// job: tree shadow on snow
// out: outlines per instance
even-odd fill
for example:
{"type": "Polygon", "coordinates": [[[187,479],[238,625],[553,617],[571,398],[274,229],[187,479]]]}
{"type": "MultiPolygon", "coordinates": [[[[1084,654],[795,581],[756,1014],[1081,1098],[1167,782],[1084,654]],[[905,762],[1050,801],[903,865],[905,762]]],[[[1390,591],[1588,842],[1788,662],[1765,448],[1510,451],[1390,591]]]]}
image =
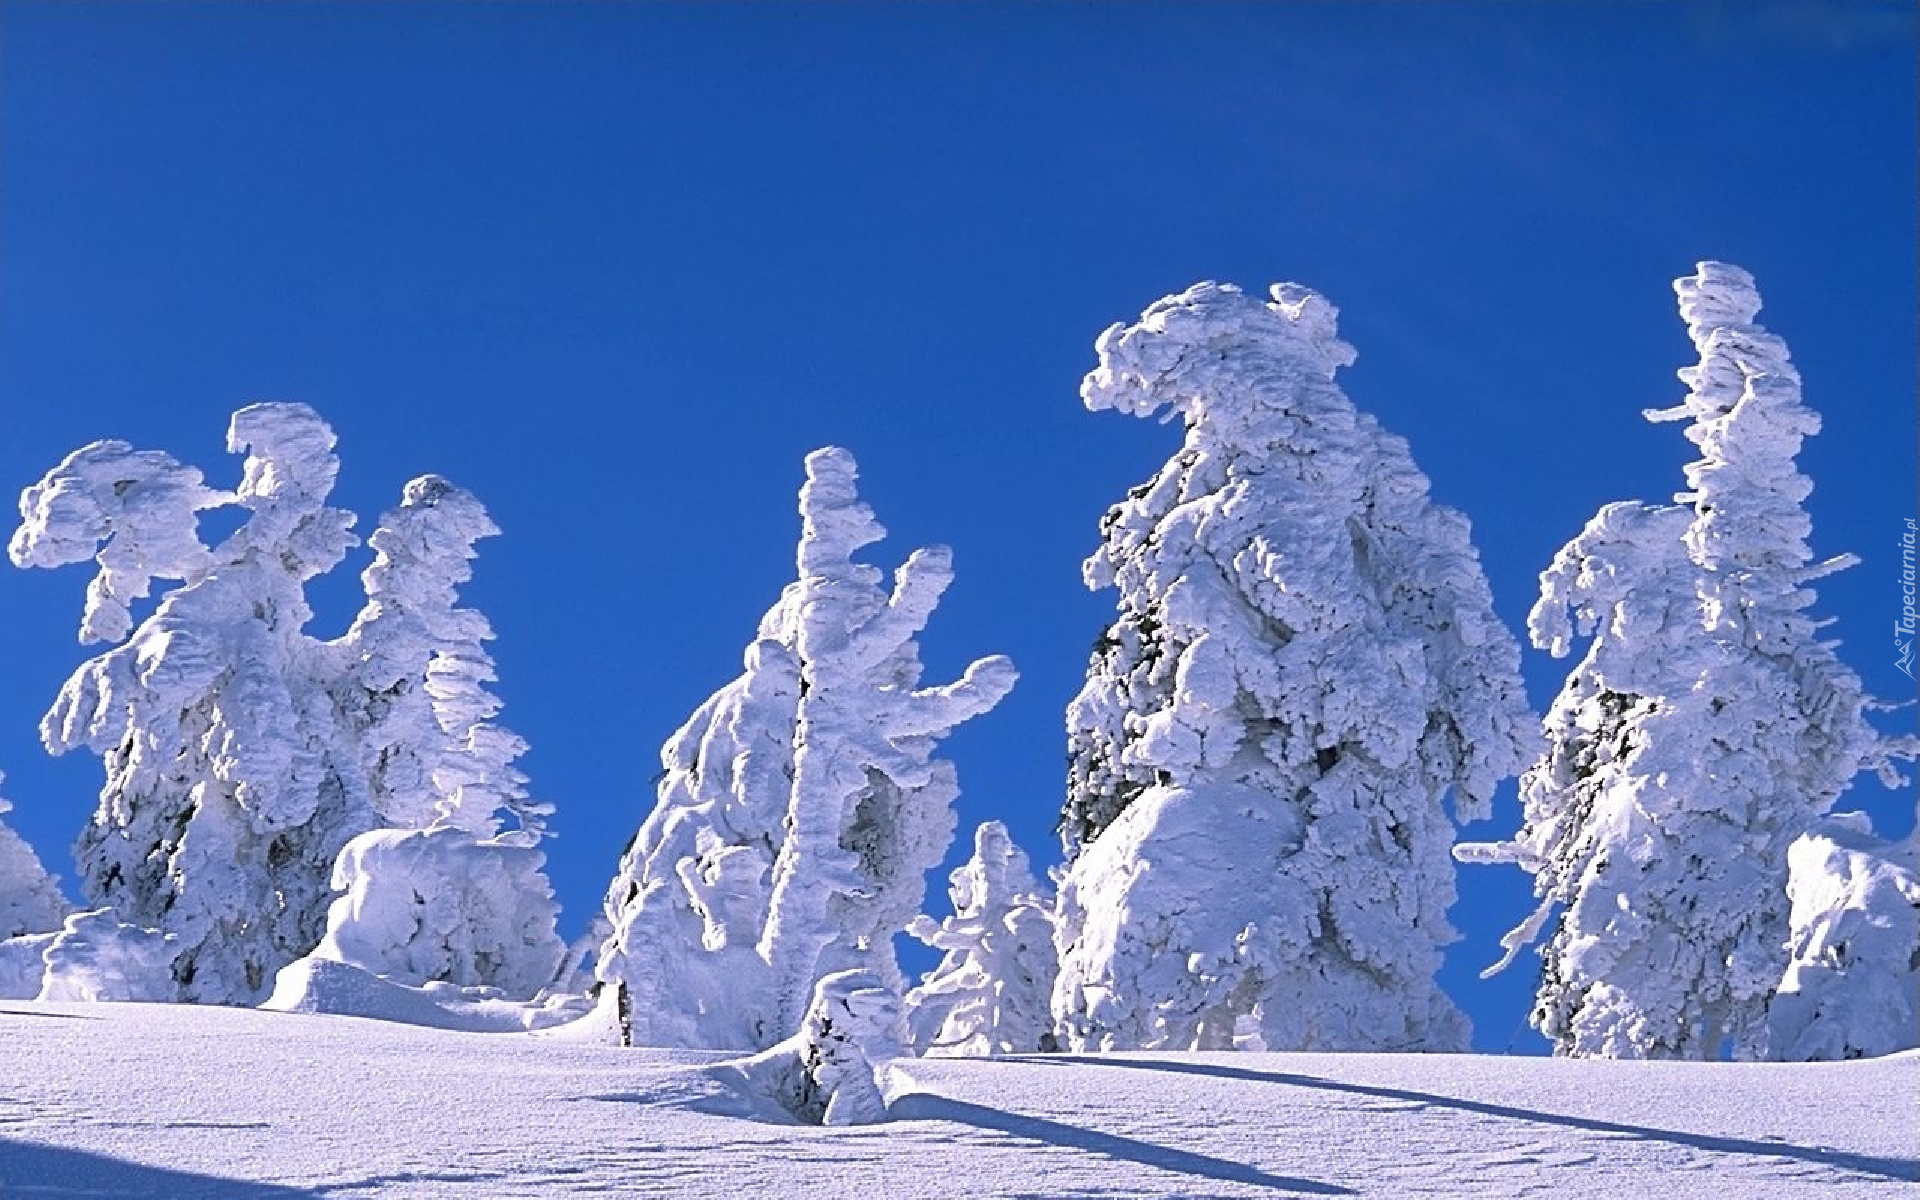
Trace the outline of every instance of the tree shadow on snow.
{"type": "Polygon", "coordinates": [[[1370,1096],[1506,1118],[1668,1143],[1711,1152],[1787,1159],[1906,1182],[1920,1180],[1920,1159],[1886,1157],[1784,1143],[1685,1132],[1533,1110],[1411,1090],[1342,1082],[1316,1077],[1211,1064],[1065,1055],[1048,1055],[1008,1059],[1028,1063],[1080,1064],[1203,1075],[1370,1096]]]}
{"type": "Polygon", "coordinates": [[[1350,1196],[1359,1194],[1346,1187],[1317,1181],[1274,1175],[1245,1164],[1013,1112],[1004,1111],[918,1091],[900,1096],[889,1107],[889,1120],[941,1120],[1084,1151],[1123,1161],[1219,1181],[1312,1195],[1350,1196]]]}
{"type": "Polygon", "coordinates": [[[152,1166],[76,1149],[0,1139],[0,1196],[56,1200],[61,1197],[86,1197],[90,1200],[322,1200],[334,1193],[208,1175],[152,1166]]]}

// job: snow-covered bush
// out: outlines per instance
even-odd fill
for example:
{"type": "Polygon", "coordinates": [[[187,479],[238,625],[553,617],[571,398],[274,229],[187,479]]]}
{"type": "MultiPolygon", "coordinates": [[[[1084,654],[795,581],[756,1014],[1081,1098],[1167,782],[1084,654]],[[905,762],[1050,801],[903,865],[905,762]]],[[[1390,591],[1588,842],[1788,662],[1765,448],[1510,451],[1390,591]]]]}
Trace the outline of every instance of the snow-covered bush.
{"type": "MultiPolygon", "coordinates": [[[[0,942],[18,935],[41,933],[59,928],[70,907],[61,893],[56,880],[45,870],[33,848],[0,819],[0,942]]],[[[12,803],[0,795],[0,818],[12,808],[12,803]]]]}
{"type": "Polygon", "coordinates": [[[747,1048],[768,1046],[798,1026],[820,977],[853,968],[867,969],[896,989],[903,986],[890,940],[922,906],[925,873],[943,858],[952,838],[957,784],[952,764],[932,757],[938,739],[959,722],[992,708],[1015,681],[1011,663],[999,656],[978,661],[953,685],[923,689],[916,637],[953,575],[944,548],[917,550],[900,570],[889,593],[878,570],[851,557],[885,533],[855,492],[856,466],[847,451],[831,447],[808,456],[800,503],[799,577],[763,621],[742,675],[707,701],[665,747],[658,802],[623,858],[605,905],[612,932],[599,957],[599,978],[624,984],[641,1043],[747,1048]]]}
{"type": "Polygon", "coordinates": [[[1134,326],[1113,326],[1098,341],[1099,364],[1081,387],[1086,406],[1149,417],[1169,408],[1185,420],[1185,443],[1162,470],[1103,518],[1104,543],[1084,568],[1089,587],[1118,587],[1120,615],[1096,646],[1085,686],[1068,709],[1070,779],[1061,825],[1071,865],[1061,884],[1056,1022],[1074,1048],[1225,1048],[1261,1039],[1274,1049],[1456,1049],[1467,1044],[1467,1021],[1433,983],[1455,893],[1447,793],[1460,820],[1484,816],[1495,785],[1521,767],[1530,733],[1514,640],[1498,621],[1462,515],[1432,503],[1404,442],[1355,409],[1332,379],[1354,354],[1336,335],[1334,306],[1298,285],[1275,286],[1271,304],[1211,282],[1154,303],[1134,326]]]}
{"type": "Polygon", "coordinates": [[[899,1055],[899,996],[896,987],[871,971],[854,969],[830,974],[816,981],[798,1033],[760,1053],[733,1066],[748,1093],[765,1098],[800,1123],[833,1126],[877,1123],[886,1120],[887,1110],[881,1076],[889,1060],[899,1055]]]}
{"type": "Polygon", "coordinates": [[[1675,286],[1700,362],[1679,372],[1690,391],[1680,407],[1646,414],[1652,420],[1692,419],[1686,435],[1702,450],[1675,505],[1609,504],[1545,571],[1529,627],[1534,645],[1565,656],[1577,635],[1591,643],[1546,717],[1547,752],[1522,779],[1523,827],[1511,842],[1460,847],[1462,859],[1514,862],[1533,873],[1541,906],[1506,939],[1507,961],[1559,911],[1532,1020],[1564,1054],[1662,1058],[1715,1058],[1729,1042],[1736,1058],[1766,1054],[1768,1002],[1786,970],[1788,846],[1866,769],[1893,783],[1892,757],[1912,755],[1911,743],[1883,739],[1862,717],[1872,703],[1808,614],[1811,581],[1853,560],[1814,563],[1803,502],[1813,485],[1794,466],[1801,441],[1819,429],[1782,340],[1752,322],[1761,302],[1749,274],[1710,261],[1675,286]]]}
{"type": "Polygon", "coordinates": [[[1833,814],[1793,842],[1789,850],[1790,958],[1784,979],[1769,1008],[1769,1058],[1789,1061],[1834,1060],[1876,1056],[1920,1046],[1920,832],[1899,843],[1874,838],[1870,819],[1863,813],[1833,814]]]}
{"type": "Polygon", "coordinates": [[[514,999],[526,999],[553,982],[566,949],[556,932],[558,908],[543,869],[544,853],[509,834],[485,840],[458,826],[439,825],[423,830],[378,829],[353,838],[339,855],[332,882],[340,895],[332,904],[325,936],[311,956],[350,964],[402,984],[448,983],[460,987],[494,987],[514,999]]]}
{"type": "Polygon", "coordinates": [[[350,514],[324,504],[338,471],[332,431],[303,404],[261,404],[236,412],[227,438],[230,450],[247,454],[240,487],[231,495],[204,488],[199,472],[160,454],[105,441],[78,450],[21,496],[22,522],[9,547],[16,565],[50,567],[94,557],[101,569],[89,588],[81,640],[128,640],[76,669],[42,723],[42,740],[54,754],[84,747],[102,756],[107,776],[96,813],[77,845],[83,895],[135,926],[156,928],[173,937],[172,973],[180,999],[249,1004],[262,998],[275,970],[314,945],[322,934],[332,860],[348,838],[376,823],[352,746],[340,737],[328,690],[316,684],[304,583],[337,563],[353,542],[350,514]],[[247,511],[246,522],[216,548],[199,543],[195,514],[231,503],[247,511]],[[130,601],[146,595],[155,579],[179,582],[129,637],[130,601]]]}
{"type": "Polygon", "coordinates": [[[111,909],[98,909],[71,914],[43,951],[44,973],[38,999],[46,1002],[171,1001],[176,995],[171,969],[178,950],[173,935],[121,922],[111,909]]]}
{"type": "Polygon", "coordinates": [[[1058,966],[1053,941],[1052,900],[1033,879],[1027,857],[1012,841],[1004,823],[989,820],[976,829],[972,859],[949,875],[953,914],[938,922],[927,916],[916,917],[906,932],[945,954],[942,960],[903,1000],[910,1047],[918,1054],[937,1056],[978,1056],[1054,1049],[1050,1001],[1058,966]]]}

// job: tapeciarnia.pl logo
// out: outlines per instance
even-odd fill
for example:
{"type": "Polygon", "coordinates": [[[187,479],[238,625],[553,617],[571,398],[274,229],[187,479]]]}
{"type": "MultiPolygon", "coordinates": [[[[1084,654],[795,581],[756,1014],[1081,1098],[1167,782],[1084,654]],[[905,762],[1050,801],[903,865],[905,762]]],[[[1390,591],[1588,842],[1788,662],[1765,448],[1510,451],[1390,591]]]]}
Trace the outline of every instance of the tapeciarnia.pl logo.
{"type": "Polygon", "coordinates": [[[1906,521],[1901,543],[1901,590],[1902,604],[1900,617],[1896,622],[1895,630],[1896,666],[1913,679],[1916,624],[1916,521],[1910,517],[1906,521]]]}

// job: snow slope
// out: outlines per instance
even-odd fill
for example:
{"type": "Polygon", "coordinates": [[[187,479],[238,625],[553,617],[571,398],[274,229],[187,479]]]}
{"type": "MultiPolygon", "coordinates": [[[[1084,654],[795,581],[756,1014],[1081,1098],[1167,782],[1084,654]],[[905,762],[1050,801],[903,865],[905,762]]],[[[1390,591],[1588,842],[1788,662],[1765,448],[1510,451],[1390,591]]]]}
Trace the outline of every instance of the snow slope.
{"type": "Polygon", "coordinates": [[[348,1018],[208,1007],[0,1004],[0,1195],[8,1200],[88,1196],[290,1200],[313,1197],[760,1196],[946,1197],[1605,1196],[1825,1198],[1912,1195],[1920,1163],[1920,1053],[1838,1064],[1714,1064],[1446,1056],[1215,1053],[906,1061],[898,1072],[891,1124],[836,1130],[764,1123],[703,1052],[619,1050],[568,1027],[535,1034],[468,1034],[348,1018]]]}

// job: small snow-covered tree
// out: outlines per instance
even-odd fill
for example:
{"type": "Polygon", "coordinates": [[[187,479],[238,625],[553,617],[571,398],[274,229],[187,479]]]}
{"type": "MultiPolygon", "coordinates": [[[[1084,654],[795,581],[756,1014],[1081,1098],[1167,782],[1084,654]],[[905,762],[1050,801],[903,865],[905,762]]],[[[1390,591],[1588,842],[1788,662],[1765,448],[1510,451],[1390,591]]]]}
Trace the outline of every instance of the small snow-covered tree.
{"type": "Polygon", "coordinates": [[[1768,1003],[1787,966],[1787,849],[1864,769],[1895,781],[1891,758],[1911,755],[1911,745],[1882,738],[1862,716],[1872,703],[1808,614],[1811,581],[1854,560],[1814,563],[1803,502],[1813,486],[1794,466],[1801,441],[1820,427],[1781,339],[1752,322],[1761,304],[1751,276],[1737,267],[1710,262],[1676,283],[1681,312],[1701,360],[1679,374],[1690,390],[1682,406],[1646,415],[1656,421],[1692,418],[1686,434],[1702,451],[1675,506],[1609,504],[1548,568],[1528,626],[1535,646],[1565,656],[1577,635],[1591,643],[1546,718],[1547,751],[1522,779],[1523,826],[1511,842],[1460,847],[1463,859],[1516,862],[1534,874],[1541,907],[1506,939],[1507,961],[1555,917],[1533,1020],[1563,1054],[1658,1058],[1715,1058],[1729,1042],[1736,1058],[1766,1055],[1768,1003]]]}
{"type": "Polygon", "coordinates": [[[925,873],[943,858],[952,838],[957,780],[951,763],[932,757],[938,739],[959,722],[990,709],[1013,686],[1013,664],[998,656],[975,662],[959,682],[923,689],[915,639],[953,575],[945,548],[916,551],[887,591],[879,571],[851,557],[885,533],[855,492],[856,463],[847,451],[830,447],[807,457],[798,578],[763,620],[742,675],[707,701],[665,747],[657,804],[624,855],[605,906],[612,932],[599,954],[598,978],[628,989],[636,1042],[759,1049],[790,1035],[799,1025],[821,976],[859,967],[898,991],[903,985],[890,942],[922,905],[925,873]]]}
{"type": "MultiPolygon", "coordinates": [[[[32,847],[0,819],[0,942],[19,935],[44,933],[59,928],[70,907],[61,893],[56,880],[45,869],[32,847]]],[[[11,802],[0,795],[0,818],[13,807],[11,802]]]]}
{"type": "Polygon", "coordinates": [[[943,960],[905,996],[904,1009],[910,1047],[920,1054],[934,1056],[981,1056],[1055,1049],[1049,1006],[1058,966],[1053,943],[1052,898],[1034,881],[1027,857],[1013,842],[1003,823],[989,820],[976,829],[973,857],[949,876],[953,914],[938,923],[928,916],[916,917],[906,932],[929,946],[944,951],[943,960]]]}
{"type": "Polygon", "coordinates": [[[1433,503],[1404,443],[1352,406],[1332,378],[1353,356],[1324,297],[1296,285],[1277,285],[1268,304],[1228,286],[1205,283],[1151,305],[1136,324],[1108,329],[1081,392],[1087,406],[1147,417],[1168,409],[1185,420],[1185,443],[1162,470],[1104,517],[1104,542],[1084,568],[1089,587],[1119,587],[1120,616],[1096,646],[1085,686],[1068,708],[1069,787],[1060,826],[1071,862],[1060,891],[1061,971],[1053,1003],[1060,1034],[1075,1048],[1457,1049],[1467,1044],[1467,1020],[1434,985],[1454,890],[1447,793],[1460,820],[1484,816],[1495,784],[1519,770],[1530,733],[1514,641],[1497,618],[1462,515],[1433,503]]]}
{"type": "Polygon", "coordinates": [[[97,811],[77,846],[83,893],[131,925],[171,935],[171,973],[181,999],[250,1004],[262,998],[275,970],[315,944],[322,934],[332,860],[346,840],[376,821],[351,746],[343,743],[328,693],[314,678],[304,582],[338,563],[352,542],[350,514],[324,504],[338,471],[333,432],[306,405],[252,405],[233,415],[228,449],[247,454],[240,487],[231,495],[203,487],[200,473],[162,454],[102,441],[77,451],[24,494],[10,553],[16,565],[50,567],[94,557],[99,564],[82,621],[82,641],[128,640],[77,668],[42,723],[42,739],[54,754],[85,746],[103,757],[107,776],[97,811]],[[228,503],[246,510],[247,520],[217,548],[199,543],[195,514],[228,503]],[[132,634],[129,601],[146,595],[153,580],[179,581],[132,634]]]}
{"type": "Polygon", "coordinates": [[[1835,1060],[1877,1056],[1920,1046],[1920,829],[1903,842],[1889,842],[1876,838],[1865,813],[1837,813],[1816,824],[1789,847],[1790,958],[1783,981],[1769,1008],[1769,1058],[1790,1061],[1835,1060]]]}

